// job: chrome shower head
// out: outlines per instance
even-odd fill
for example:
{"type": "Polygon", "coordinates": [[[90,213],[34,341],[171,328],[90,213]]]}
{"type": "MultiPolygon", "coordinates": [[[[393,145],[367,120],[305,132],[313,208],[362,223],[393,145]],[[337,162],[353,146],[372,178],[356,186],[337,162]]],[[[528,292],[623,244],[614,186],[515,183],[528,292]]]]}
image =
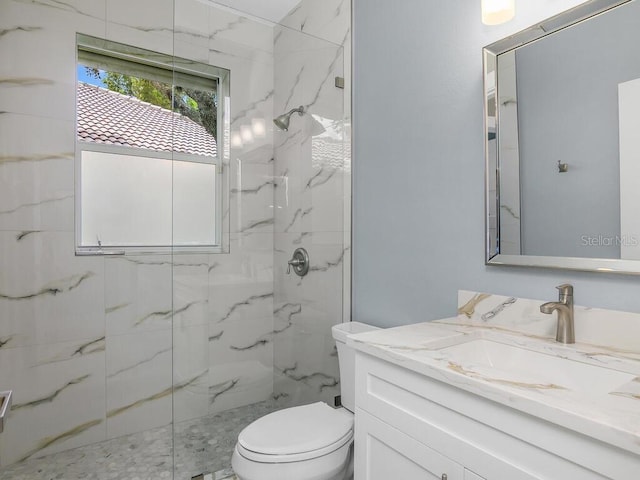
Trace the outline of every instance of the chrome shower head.
{"type": "Polygon", "coordinates": [[[281,130],[288,131],[291,115],[296,112],[301,116],[306,112],[303,106],[299,106],[298,108],[293,109],[288,112],[277,117],[273,120],[274,124],[281,130]]]}

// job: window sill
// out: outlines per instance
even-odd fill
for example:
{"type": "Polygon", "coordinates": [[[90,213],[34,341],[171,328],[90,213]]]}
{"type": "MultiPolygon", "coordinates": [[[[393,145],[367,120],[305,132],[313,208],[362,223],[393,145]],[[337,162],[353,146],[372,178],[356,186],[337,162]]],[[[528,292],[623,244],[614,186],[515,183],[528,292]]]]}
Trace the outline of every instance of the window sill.
{"type": "Polygon", "coordinates": [[[229,253],[228,247],[227,250],[221,246],[206,246],[177,246],[173,247],[169,246],[163,247],[148,246],[144,247],[109,247],[105,248],[89,247],[76,247],[75,252],[75,256],[124,256],[143,255],[194,254],[222,254],[229,253]]]}

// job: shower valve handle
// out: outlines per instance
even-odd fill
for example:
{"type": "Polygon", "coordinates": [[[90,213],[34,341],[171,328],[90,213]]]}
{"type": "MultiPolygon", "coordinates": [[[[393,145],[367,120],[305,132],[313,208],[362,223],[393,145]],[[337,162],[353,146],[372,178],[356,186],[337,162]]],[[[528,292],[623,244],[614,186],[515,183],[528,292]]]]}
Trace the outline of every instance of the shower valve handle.
{"type": "Polygon", "coordinates": [[[297,267],[304,263],[304,260],[302,260],[295,258],[297,259],[292,259],[288,261],[288,265],[287,274],[290,274],[291,272],[291,266],[297,267]]]}
{"type": "Polygon", "coordinates": [[[308,272],[309,268],[309,257],[307,251],[303,248],[299,248],[294,251],[293,257],[288,261],[287,275],[291,273],[291,268],[293,267],[294,272],[301,277],[305,276],[308,272]]]}

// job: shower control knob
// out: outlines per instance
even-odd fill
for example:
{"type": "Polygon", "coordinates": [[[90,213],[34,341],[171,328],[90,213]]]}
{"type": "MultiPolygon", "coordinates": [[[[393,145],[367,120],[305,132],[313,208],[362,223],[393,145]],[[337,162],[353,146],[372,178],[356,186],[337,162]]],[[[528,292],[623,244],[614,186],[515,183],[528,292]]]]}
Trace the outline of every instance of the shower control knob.
{"type": "Polygon", "coordinates": [[[308,272],[309,268],[309,257],[307,251],[303,248],[299,248],[294,251],[293,256],[288,262],[287,274],[291,274],[291,269],[293,266],[294,273],[301,277],[305,276],[308,272]]]}

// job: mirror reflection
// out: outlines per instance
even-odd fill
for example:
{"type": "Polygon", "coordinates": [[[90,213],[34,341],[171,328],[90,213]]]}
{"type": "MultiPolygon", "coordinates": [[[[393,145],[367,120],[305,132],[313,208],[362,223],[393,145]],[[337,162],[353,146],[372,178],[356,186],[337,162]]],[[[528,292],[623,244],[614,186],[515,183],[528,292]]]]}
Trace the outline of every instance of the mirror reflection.
{"type": "MultiPolygon", "coordinates": [[[[510,256],[640,260],[640,58],[636,53],[640,37],[637,21],[640,16],[640,2],[607,2],[619,6],[546,35],[544,23],[529,30],[528,35],[538,29],[538,39],[493,55],[489,46],[485,54],[487,109],[487,258],[510,256]]],[[[548,23],[561,24],[556,17],[548,23]]]]}

